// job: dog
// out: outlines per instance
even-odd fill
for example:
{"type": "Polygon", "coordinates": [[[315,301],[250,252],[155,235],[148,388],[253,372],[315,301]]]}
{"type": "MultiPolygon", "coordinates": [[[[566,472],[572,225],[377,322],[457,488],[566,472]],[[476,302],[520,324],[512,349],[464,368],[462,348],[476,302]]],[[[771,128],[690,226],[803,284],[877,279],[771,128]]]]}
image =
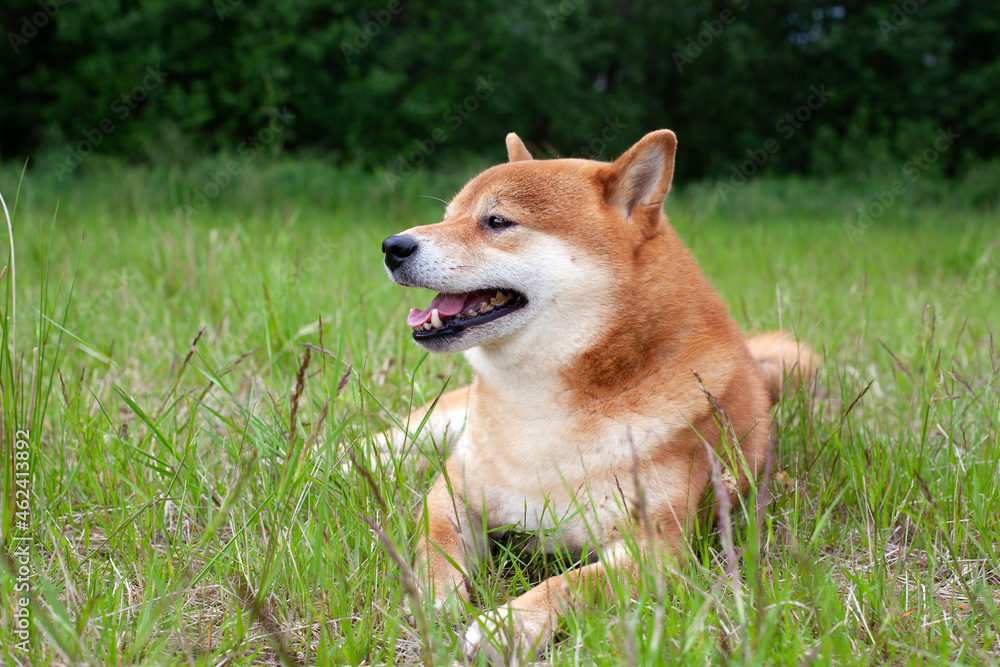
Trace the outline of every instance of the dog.
{"type": "MultiPolygon", "coordinates": [[[[517,662],[545,648],[562,614],[578,603],[581,588],[601,588],[611,571],[634,572],[634,555],[625,545],[625,534],[635,535],[639,545],[661,545],[666,552],[679,553],[710,482],[713,456],[725,467],[728,491],[738,495],[762,468],[769,443],[771,407],[790,384],[805,380],[813,373],[814,353],[779,331],[746,339],[666,218],[662,207],[672,182],[677,142],[674,132],[661,130],[647,134],[613,163],[581,159],[535,160],[515,133],[506,137],[509,161],[476,175],[446,206],[442,222],[406,230],[383,241],[384,262],[390,279],[401,286],[427,288],[440,292],[425,309],[414,308],[406,319],[416,345],[435,353],[463,352],[476,373],[470,386],[443,395],[425,424],[436,438],[457,439],[442,474],[427,493],[415,557],[426,591],[440,608],[453,596],[469,601],[466,580],[501,527],[538,532],[541,549],[591,550],[592,562],[546,580],[470,626],[462,643],[467,656],[485,653],[492,662],[517,662]],[[636,520],[639,497],[647,520],[636,520]]],[[[429,406],[410,414],[409,424],[422,423],[429,406]]]]}

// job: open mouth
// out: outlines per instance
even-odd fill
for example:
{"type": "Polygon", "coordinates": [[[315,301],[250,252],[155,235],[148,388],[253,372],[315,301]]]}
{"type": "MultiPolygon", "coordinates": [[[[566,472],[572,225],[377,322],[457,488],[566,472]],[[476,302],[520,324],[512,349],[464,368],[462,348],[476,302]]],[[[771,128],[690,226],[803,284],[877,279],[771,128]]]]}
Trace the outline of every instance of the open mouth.
{"type": "Polygon", "coordinates": [[[487,289],[461,294],[438,294],[425,310],[412,309],[407,319],[407,323],[413,330],[414,339],[422,339],[456,334],[470,327],[487,323],[509,314],[527,304],[527,299],[522,295],[511,290],[499,289],[487,289]]]}

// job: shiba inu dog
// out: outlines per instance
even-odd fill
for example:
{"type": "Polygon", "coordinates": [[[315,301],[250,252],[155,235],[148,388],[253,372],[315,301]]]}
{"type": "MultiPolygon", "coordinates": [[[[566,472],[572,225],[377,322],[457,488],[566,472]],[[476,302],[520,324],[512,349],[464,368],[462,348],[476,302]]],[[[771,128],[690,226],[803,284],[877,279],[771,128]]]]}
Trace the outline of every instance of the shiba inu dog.
{"type": "MultiPolygon", "coordinates": [[[[621,540],[627,531],[676,551],[710,482],[710,456],[727,465],[730,493],[739,493],[762,467],[769,441],[770,411],[785,383],[809,376],[814,360],[810,350],[777,332],[746,339],[661,210],[671,184],[677,140],[673,132],[661,129],[645,136],[614,163],[577,159],[534,160],[516,134],[507,135],[509,162],[492,167],[471,180],[446,207],[443,222],[409,229],[386,239],[382,247],[389,276],[396,284],[440,291],[426,308],[412,310],[407,318],[415,343],[433,352],[463,352],[476,373],[472,385],[443,396],[428,423],[437,436],[461,434],[448,459],[445,473],[428,492],[416,557],[426,590],[440,606],[452,595],[468,600],[465,576],[475,568],[496,528],[514,525],[521,531],[541,531],[540,547],[590,551],[597,561],[548,579],[469,628],[463,640],[467,655],[486,652],[495,660],[516,661],[546,645],[562,613],[574,605],[583,586],[599,587],[610,569],[627,571],[634,566],[621,540]],[[646,521],[634,520],[640,489],[646,521]]],[[[414,425],[424,416],[425,408],[410,417],[414,425]]]]}

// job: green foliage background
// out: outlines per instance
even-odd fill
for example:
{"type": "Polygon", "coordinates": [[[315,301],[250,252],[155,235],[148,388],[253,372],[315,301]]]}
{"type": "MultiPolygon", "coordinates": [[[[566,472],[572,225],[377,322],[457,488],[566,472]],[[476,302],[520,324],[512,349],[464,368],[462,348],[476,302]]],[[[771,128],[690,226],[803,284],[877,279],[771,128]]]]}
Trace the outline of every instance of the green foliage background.
{"type": "Polygon", "coordinates": [[[134,161],[181,162],[206,153],[232,152],[266,126],[275,110],[287,109],[295,119],[265,150],[316,153],[336,161],[396,171],[411,166],[436,166],[471,153],[500,157],[504,133],[516,130],[537,149],[552,154],[611,158],[648,130],[666,126],[678,132],[684,154],[679,177],[724,176],[772,137],[780,146],[763,167],[771,174],[884,173],[931,146],[939,127],[960,134],[959,149],[942,154],[932,169],[945,175],[967,173],[1000,156],[1000,4],[985,1],[737,0],[662,2],[635,0],[338,1],[162,0],[14,0],[0,10],[5,42],[0,49],[0,161],[34,155],[42,167],[70,163],[84,141],[101,136],[93,152],[134,161]],[[781,119],[805,105],[814,87],[829,92],[826,101],[791,135],[777,129],[781,119]],[[123,119],[114,103],[143,85],[148,66],[166,73],[163,82],[141,92],[123,119]],[[499,84],[484,100],[474,99],[481,76],[499,84]],[[114,131],[94,133],[104,118],[114,122],[114,131]]]}

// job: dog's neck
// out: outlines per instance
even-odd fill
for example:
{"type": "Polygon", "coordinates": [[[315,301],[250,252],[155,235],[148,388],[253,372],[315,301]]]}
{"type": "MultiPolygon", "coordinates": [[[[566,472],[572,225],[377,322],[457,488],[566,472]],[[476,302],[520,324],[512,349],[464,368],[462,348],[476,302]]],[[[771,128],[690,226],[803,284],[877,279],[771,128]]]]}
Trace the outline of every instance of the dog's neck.
{"type": "Polygon", "coordinates": [[[479,376],[488,383],[507,387],[537,384],[542,378],[557,378],[568,367],[591,347],[598,336],[596,331],[598,322],[576,323],[576,327],[568,326],[557,332],[526,332],[513,336],[501,343],[474,347],[465,352],[466,358],[479,376]]]}
{"type": "Polygon", "coordinates": [[[724,305],[711,289],[697,264],[671,227],[664,221],[660,232],[636,249],[629,270],[618,272],[619,276],[628,275],[627,280],[611,285],[603,295],[596,295],[586,318],[561,320],[557,335],[548,327],[536,327],[496,344],[473,348],[466,352],[467,358],[483,382],[514,391],[530,387],[537,391],[543,381],[551,384],[551,392],[560,393],[569,389],[596,397],[609,396],[635,388],[650,377],[679,364],[677,372],[690,373],[692,360],[676,358],[675,351],[689,349],[688,341],[679,341],[678,336],[723,340],[731,335],[731,323],[724,305]],[[573,378],[571,388],[561,378],[573,378]]]}
{"type": "Polygon", "coordinates": [[[604,366],[628,364],[630,360],[618,357],[633,353],[616,344],[627,338],[631,347],[650,349],[662,335],[662,317],[670,317],[657,303],[637,302],[638,296],[648,292],[649,271],[658,282],[669,278],[661,266],[651,266],[647,258],[666,252],[662,247],[664,240],[652,244],[660,247],[622,259],[615,271],[605,273],[597,264],[583,289],[570,294],[561,293],[559,299],[545,304],[545,308],[529,326],[499,341],[472,348],[464,354],[483,381],[500,386],[527,385],[539,382],[541,378],[557,378],[586,358],[599,359],[604,366]],[[636,321],[647,322],[646,326],[636,327],[636,321]]]}

